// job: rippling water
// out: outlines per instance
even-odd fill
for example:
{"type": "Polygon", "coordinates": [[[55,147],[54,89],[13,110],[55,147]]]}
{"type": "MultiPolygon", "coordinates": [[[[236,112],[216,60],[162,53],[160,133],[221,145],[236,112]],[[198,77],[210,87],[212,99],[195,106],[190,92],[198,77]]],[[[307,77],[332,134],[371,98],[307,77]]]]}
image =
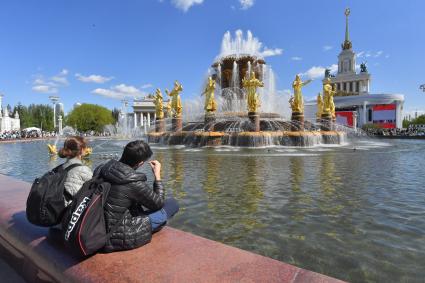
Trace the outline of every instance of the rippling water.
{"type": "MultiPolygon", "coordinates": [[[[163,177],[169,194],[180,200],[182,210],[170,224],[174,227],[318,272],[353,282],[423,282],[425,275],[425,173],[425,143],[421,141],[391,141],[370,139],[351,143],[341,147],[323,146],[312,148],[279,147],[264,149],[245,149],[226,147],[200,149],[154,146],[154,157],[163,164],[163,177]]],[[[0,172],[27,181],[31,181],[61,161],[47,156],[46,141],[28,143],[0,144],[0,172]]],[[[88,163],[93,168],[113,155],[120,154],[126,141],[107,141],[98,140],[90,142],[95,151],[88,163]]],[[[147,168],[143,168],[151,180],[152,175],[147,168]]]]}

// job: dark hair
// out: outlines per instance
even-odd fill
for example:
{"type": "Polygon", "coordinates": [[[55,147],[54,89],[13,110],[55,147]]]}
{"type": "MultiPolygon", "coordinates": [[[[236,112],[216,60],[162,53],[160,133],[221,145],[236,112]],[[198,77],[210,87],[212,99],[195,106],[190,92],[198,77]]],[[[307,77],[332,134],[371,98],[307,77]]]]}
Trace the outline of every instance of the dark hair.
{"type": "Polygon", "coordinates": [[[143,141],[141,140],[137,140],[129,143],[125,146],[123,153],[121,157],[120,162],[121,162],[130,166],[131,167],[133,167],[143,161],[143,162],[149,159],[152,155],[153,154],[151,149],[149,145],[143,141]]]}
{"type": "Polygon", "coordinates": [[[70,137],[69,137],[65,140],[63,148],[60,149],[58,153],[59,157],[64,158],[73,158],[77,156],[82,154],[84,149],[87,147],[87,143],[85,139],[83,137],[77,136],[72,136],[70,137]]]}

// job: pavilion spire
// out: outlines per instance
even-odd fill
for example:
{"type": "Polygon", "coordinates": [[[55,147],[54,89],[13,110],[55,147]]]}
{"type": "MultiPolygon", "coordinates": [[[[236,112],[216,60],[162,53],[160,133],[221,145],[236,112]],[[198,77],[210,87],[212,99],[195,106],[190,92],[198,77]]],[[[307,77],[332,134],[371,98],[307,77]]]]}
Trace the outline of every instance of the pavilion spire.
{"type": "Polygon", "coordinates": [[[350,10],[351,9],[347,8],[345,10],[346,21],[345,38],[343,45],[342,43],[342,48],[343,50],[347,50],[352,48],[352,44],[350,40],[349,33],[349,23],[348,18],[350,14],[350,10]]]}

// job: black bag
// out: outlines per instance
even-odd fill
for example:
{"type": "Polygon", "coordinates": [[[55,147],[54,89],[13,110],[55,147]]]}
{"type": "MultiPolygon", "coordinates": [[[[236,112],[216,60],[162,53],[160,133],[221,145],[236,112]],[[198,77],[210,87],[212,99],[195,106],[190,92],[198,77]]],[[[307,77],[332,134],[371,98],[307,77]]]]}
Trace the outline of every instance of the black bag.
{"type": "Polygon", "coordinates": [[[71,200],[72,196],[68,193],[66,191],[64,186],[68,172],[72,169],[82,164],[73,164],[64,169],[63,164],[46,173],[40,178],[35,179],[32,185],[26,204],[26,215],[29,222],[36,225],[46,227],[53,226],[61,223],[62,217],[65,210],[65,200],[71,200]]]}
{"type": "MultiPolygon", "coordinates": [[[[79,191],[74,197],[71,205],[64,215],[62,226],[64,243],[69,247],[71,251],[80,256],[88,256],[94,254],[105,246],[111,232],[107,234],[104,213],[104,206],[108,196],[111,185],[100,178],[94,177],[93,179],[85,183],[79,191]]],[[[115,225],[118,226],[120,221],[115,225]]],[[[113,226],[112,232],[115,228],[113,226]]]]}

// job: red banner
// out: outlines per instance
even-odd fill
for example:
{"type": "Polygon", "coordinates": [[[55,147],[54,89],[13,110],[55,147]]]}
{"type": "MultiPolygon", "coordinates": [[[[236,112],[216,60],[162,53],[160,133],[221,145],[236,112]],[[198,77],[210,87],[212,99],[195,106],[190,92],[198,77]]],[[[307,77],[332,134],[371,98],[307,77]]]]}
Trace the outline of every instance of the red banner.
{"type": "Polygon", "coordinates": [[[389,104],[385,105],[374,105],[373,107],[373,111],[377,111],[390,110],[396,110],[396,104],[389,104]]]}
{"type": "Polygon", "coordinates": [[[355,112],[351,111],[338,111],[334,114],[336,114],[336,122],[339,124],[347,126],[354,127],[354,118],[355,112]]]}

